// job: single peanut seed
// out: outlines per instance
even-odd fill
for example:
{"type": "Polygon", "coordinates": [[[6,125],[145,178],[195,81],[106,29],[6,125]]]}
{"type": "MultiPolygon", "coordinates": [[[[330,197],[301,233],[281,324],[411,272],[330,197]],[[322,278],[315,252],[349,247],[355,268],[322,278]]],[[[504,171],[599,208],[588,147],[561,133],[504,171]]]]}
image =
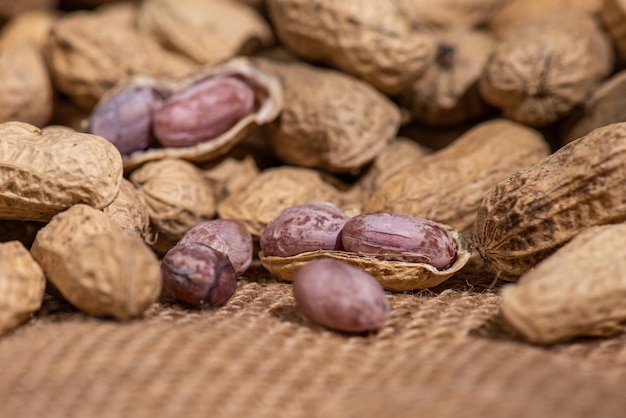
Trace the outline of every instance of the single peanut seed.
{"type": "Polygon", "coordinates": [[[244,117],[252,112],[254,108],[255,94],[251,87],[239,79],[231,77],[216,77],[191,85],[182,89],[165,100],[162,107],[156,112],[153,126],[154,134],[160,144],[166,147],[176,147],[191,146],[217,137],[227,131],[244,117]]]}
{"type": "Polygon", "coordinates": [[[122,91],[95,107],[88,120],[88,132],[105,138],[115,145],[122,155],[128,155],[135,151],[146,149],[153,143],[152,128],[153,113],[161,106],[162,100],[158,94],[152,89],[147,87],[137,87],[122,91]]]}
{"type": "Polygon", "coordinates": [[[388,316],[390,309],[389,303],[381,286],[373,276],[345,262],[327,258],[312,261],[306,264],[295,273],[293,284],[293,295],[298,306],[312,320],[331,329],[348,332],[363,332],[382,328],[388,316]]]}
{"type": "Polygon", "coordinates": [[[176,245],[167,252],[162,261],[161,268],[163,275],[163,287],[172,297],[179,301],[195,307],[209,306],[216,307],[225,303],[235,293],[237,276],[233,267],[227,256],[219,251],[205,245],[197,243],[183,243],[176,245]]]}
{"type": "Polygon", "coordinates": [[[456,246],[454,240],[443,226],[425,219],[410,216],[391,213],[372,213],[359,215],[352,218],[344,225],[341,234],[341,241],[345,250],[356,253],[373,255],[381,259],[425,263],[429,264],[441,270],[452,264],[456,257],[456,246]]]}
{"type": "Polygon", "coordinates": [[[185,243],[196,243],[206,245],[225,254],[231,262],[235,271],[238,276],[247,270],[251,263],[253,255],[253,240],[251,235],[244,223],[242,221],[233,219],[214,219],[207,221],[201,222],[186,232],[177,245],[185,243]]]}
{"type": "Polygon", "coordinates": [[[340,249],[340,231],[350,217],[330,202],[316,202],[312,203],[294,206],[282,210],[266,227],[260,237],[260,246],[264,256],[275,256],[286,257],[310,251],[323,250],[335,250],[340,249]]]}

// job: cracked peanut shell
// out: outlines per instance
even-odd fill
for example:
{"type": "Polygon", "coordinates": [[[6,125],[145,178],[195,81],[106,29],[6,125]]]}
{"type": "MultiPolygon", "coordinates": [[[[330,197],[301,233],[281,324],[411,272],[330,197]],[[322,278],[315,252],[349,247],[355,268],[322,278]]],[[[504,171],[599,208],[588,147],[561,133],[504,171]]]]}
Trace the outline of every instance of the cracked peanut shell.
{"type": "Polygon", "coordinates": [[[490,189],[481,204],[476,218],[474,242],[488,270],[502,279],[513,281],[564,245],[580,232],[589,227],[626,221],[626,123],[616,123],[595,130],[583,137],[571,142],[537,163],[510,176],[490,189]]]}
{"type": "MultiPolygon", "coordinates": [[[[204,67],[184,78],[177,81],[165,80],[161,81],[157,79],[153,83],[165,97],[194,84],[215,77],[234,77],[246,83],[255,92],[254,107],[252,112],[239,120],[235,125],[217,137],[194,145],[177,147],[151,147],[145,150],[136,151],[124,157],[124,166],[126,171],[130,171],[149,161],[157,160],[165,158],[178,158],[197,163],[204,163],[216,159],[225,154],[245,138],[258,126],[271,122],[279,115],[283,108],[283,92],[281,84],[277,77],[262,69],[251,60],[245,57],[237,57],[214,66],[204,67]]],[[[138,83],[146,84],[146,80],[137,79],[138,83]]],[[[124,85],[132,84],[132,81],[126,81],[124,85]]]]}
{"type": "Polygon", "coordinates": [[[447,226],[442,225],[447,231],[455,244],[457,253],[454,263],[445,269],[440,270],[427,263],[382,260],[373,257],[352,252],[337,250],[321,250],[301,253],[296,255],[286,257],[272,256],[266,256],[259,251],[259,258],[263,266],[273,275],[282,280],[291,281],[298,269],[311,261],[325,258],[329,258],[346,262],[374,276],[384,289],[394,291],[403,291],[423,289],[434,287],[444,282],[461,269],[467,262],[471,255],[471,245],[466,236],[461,234],[447,226]]]}

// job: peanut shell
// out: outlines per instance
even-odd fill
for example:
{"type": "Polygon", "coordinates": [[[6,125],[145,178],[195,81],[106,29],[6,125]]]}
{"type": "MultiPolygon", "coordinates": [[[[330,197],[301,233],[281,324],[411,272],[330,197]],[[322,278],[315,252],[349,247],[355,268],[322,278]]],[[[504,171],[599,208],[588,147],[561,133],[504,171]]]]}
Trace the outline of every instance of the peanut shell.
{"type": "Polygon", "coordinates": [[[610,336],[623,333],[625,329],[626,315],[626,274],[626,248],[623,243],[626,232],[626,224],[620,224],[591,227],[582,232],[552,255],[541,262],[532,270],[521,276],[518,283],[506,286],[502,291],[501,305],[503,314],[508,323],[528,341],[539,344],[550,344],[581,336],[610,336]]]}
{"type": "Polygon", "coordinates": [[[406,3],[411,5],[414,15],[414,20],[417,25],[433,29],[449,29],[453,28],[468,29],[482,26],[491,20],[494,14],[505,4],[511,0],[406,0],[406,3]]]}
{"type": "Polygon", "coordinates": [[[46,65],[40,51],[34,44],[27,42],[23,42],[0,49],[0,56],[0,99],[0,122],[19,121],[32,124],[41,127],[48,123],[52,113],[52,86],[46,65]]]}
{"type": "Polygon", "coordinates": [[[283,107],[283,91],[279,80],[273,75],[263,70],[249,59],[244,57],[238,57],[215,66],[202,68],[186,77],[174,82],[156,80],[156,84],[161,86],[166,95],[201,81],[214,77],[229,76],[235,77],[249,85],[256,93],[254,111],[241,119],[227,131],[219,136],[210,140],[193,145],[178,147],[154,147],[134,152],[124,158],[124,166],[127,171],[133,170],[146,162],[166,158],[178,158],[198,163],[206,162],[217,158],[225,154],[246,137],[257,126],[271,122],[279,115],[283,107]]]}
{"type": "Polygon", "coordinates": [[[245,187],[252,179],[258,175],[260,171],[251,155],[248,155],[241,160],[233,158],[226,158],[212,166],[202,168],[204,177],[211,185],[215,193],[217,202],[221,201],[231,194],[245,187]]]}
{"type": "Polygon", "coordinates": [[[471,246],[465,236],[446,226],[457,247],[457,257],[453,264],[444,270],[439,270],[429,264],[412,262],[381,260],[370,256],[344,251],[336,251],[322,250],[302,253],[288,257],[266,256],[259,251],[259,258],[263,266],[273,275],[282,280],[291,281],[299,268],[312,261],[327,258],[343,261],[361,269],[375,277],[385,290],[404,291],[430,288],[439,285],[456,273],[466,264],[471,255],[471,246]]]}
{"type": "Polygon", "coordinates": [[[523,22],[510,31],[496,46],[479,83],[480,94],[488,103],[502,110],[505,116],[522,123],[535,126],[540,126],[555,122],[568,113],[578,104],[582,102],[596,85],[613,69],[613,54],[610,40],[593,17],[587,13],[575,10],[564,10],[541,15],[523,22]]]}
{"type": "Polygon", "coordinates": [[[621,0],[602,0],[601,18],[612,39],[618,54],[622,60],[626,59],[626,4],[621,0]]]}
{"type": "Polygon", "coordinates": [[[200,169],[187,161],[171,158],[150,162],[131,173],[130,180],[137,188],[139,193],[146,202],[152,226],[152,233],[156,234],[158,239],[153,247],[159,252],[165,252],[179,240],[185,232],[200,222],[213,218],[215,214],[215,199],[213,190],[205,180],[200,169]]]}
{"type": "Polygon", "coordinates": [[[549,1],[541,0],[507,0],[503,5],[491,18],[488,23],[488,29],[495,36],[499,38],[504,36],[513,28],[524,21],[548,13],[572,10],[578,10],[599,16],[602,6],[603,0],[553,0],[549,1]]]}
{"type": "Polygon", "coordinates": [[[487,269],[503,279],[514,281],[589,226],[626,222],[626,195],[623,191],[626,186],[626,123],[616,123],[595,130],[583,137],[571,142],[537,163],[513,174],[490,189],[486,195],[478,210],[475,227],[475,245],[485,262],[487,269]]]}
{"type": "Polygon", "coordinates": [[[143,196],[135,186],[128,180],[123,178],[118,196],[107,206],[102,209],[105,214],[109,216],[111,220],[122,228],[126,232],[133,234],[143,239],[148,238],[148,234],[150,229],[150,215],[148,207],[143,196]]]}
{"type": "Polygon", "coordinates": [[[119,193],[123,170],[121,156],[115,147],[102,137],[65,130],[43,131],[29,124],[18,122],[7,122],[0,125],[0,184],[4,185],[0,193],[0,219],[47,221],[54,215],[78,203],[84,203],[100,209],[111,203],[119,193]]]}
{"type": "Polygon", "coordinates": [[[151,304],[155,302],[161,291],[161,274],[158,260],[150,248],[139,238],[126,233],[103,212],[86,205],[78,204],[57,215],[43,228],[39,231],[31,249],[31,254],[42,267],[48,280],[55,286],[66,300],[79,309],[89,314],[111,316],[119,320],[124,320],[140,316],[151,304]]]}
{"type": "Polygon", "coordinates": [[[336,173],[357,171],[361,167],[371,161],[396,134],[400,124],[400,111],[394,103],[365,82],[332,69],[324,69],[301,63],[274,63],[269,66],[279,75],[283,86],[285,106],[281,115],[272,123],[267,125],[268,135],[277,156],[284,162],[292,165],[314,168],[336,173]]]}
{"type": "Polygon", "coordinates": [[[595,129],[614,123],[626,121],[626,71],[622,70],[614,75],[593,92],[591,96],[584,102],[580,108],[573,112],[571,116],[564,121],[561,142],[565,144],[586,135],[595,129]]]}
{"type": "Polygon", "coordinates": [[[409,6],[400,2],[362,0],[347,2],[340,2],[329,0],[268,0],[267,5],[270,19],[279,38],[287,47],[298,55],[308,60],[326,62],[343,71],[367,81],[386,94],[396,94],[408,87],[422,74],[428,64],[434,59],[435,49],[434,40],[429,33],[415,28],[411,19],[409,6]]]}
{"type": "Polygon", "coordinates": [[[235,192],[219,203],[217,207],[217,212],[220,218],[229,218],[242,220],[250,231],[253,237],[258,238],[268,223],[282,210],[289,207],[312,202],[325,201],[336,204],[340,199],[340,192],[323,178],[321,174],[315,170],[297,167],[283,166],[264,170],[244,188],[235,192]]]}
{"type": "Polygon", "coordinates": [[[271,28],[258,12],[235,1],[211,0],[152,0],[143,2],[138,13],[137,23],[141,31],[155,37],[164,48],[174,50],[200,64],[213,65],[241,54],[249,54],[260,48],[270,46],[275,42],[271,28]]]}
{"type": "Polygon", "coordinates": [[[414,140],[403,137],[397,137],[386,145],[378,154],[364,173],[357,181],[356,186],[359,190],[359,196],[358,200],[362,202],[367,201],[372,192],[389,177],[404,167],[411,165],[416,164],[430,152],[427,148],[422,146],[414,140]]]}
{"type": "Polygon", "coordinates": [[[532,165],[548,155],[551,150],[541,134],[533,129],[505,119],[497,119],[479,124],[446,147],[421,159],[415,164],[404,167],[380,183],[363,206],[363,212],[390,212],[424,218],[449,225],[460,231],[469,232],[473,225],[477,212],[485,193],[498,182],[522,168],[532,165]]]}
{"type": "Polygon", "coordinates": [[[182,77],[192,72],[198,65],[187,58],[162,48],[152,37],[140,34],[135,24],[138,6],[125,2],[111,4],[93,11],[78,11],[64,15],[53,24],[45,51],[53,81],[56,87],[83,108],[91,109],[103,95],[120,81],[132,75],[142,75],[156,77],[182,77]]]}
{"type": "Polygon", "coordinates": [[[435,61],[427,69],[424,73],[401,98],[402,103],[410,110],[415,120],[431,125],[440,126],[447,126],[478,118],[487,114],[490,109],[483,100],[478,91],[478,82],[495,45],[493,38],[488,34],[474,30],[456,28],[440,32],[433,35],[437,40],[437,52],[435,61]]]}
{"type": "Polygon", "coordinates": [[[45,290],[45,279],[43,271],[20,241],[10,241],[5,243],[0,243],[0,336],[24,322],[41,307],[45,290]]]}
{"type": "Polygon", "coordinates": [[[41,51],[47,41],[50,28],[58,16],[55,11],[44,9],[32,9],[34,10],[25,11],[17,15],[3,26],[0,35],[0,50],[7,49],[15,45],[21,44],[25,42],[33,44],[41,51]]]}
{"type": "Polygon", "coordinates": [[[57,0],[22,0],[20,1],[6,1],[0,2],[0,23],[2,23],[30,10],[52,10],[56,5],[57,0]]]}

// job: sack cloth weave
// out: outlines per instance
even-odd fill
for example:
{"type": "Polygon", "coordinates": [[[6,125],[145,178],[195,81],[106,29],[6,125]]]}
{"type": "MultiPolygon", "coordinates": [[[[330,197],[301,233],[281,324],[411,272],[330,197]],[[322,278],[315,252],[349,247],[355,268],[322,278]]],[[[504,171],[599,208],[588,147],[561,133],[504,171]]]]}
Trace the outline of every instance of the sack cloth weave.
{"type": "Polygon", "coordinates": [[[327,330],[309,321],[296,307],[289,283],[278,281],[256,266],[241,280],[235,296],[220,309],[198,311],[181,307],[164,297],[142,319],[123,323],[86,316],[53,296],[47,296],[42,310],[27,324],[0,338],[0,417],[43,418],[134,417],[439,417],[604,417],[626,417],[626,335],[605,339],[582,339],[549,347],[539,347],[524,343],[508,331],[498,312],[499,287],[460,276],[428,291],[388,294],[392,308],[391,317],[381,332],[363,335],[348,335],[327,330]]]}

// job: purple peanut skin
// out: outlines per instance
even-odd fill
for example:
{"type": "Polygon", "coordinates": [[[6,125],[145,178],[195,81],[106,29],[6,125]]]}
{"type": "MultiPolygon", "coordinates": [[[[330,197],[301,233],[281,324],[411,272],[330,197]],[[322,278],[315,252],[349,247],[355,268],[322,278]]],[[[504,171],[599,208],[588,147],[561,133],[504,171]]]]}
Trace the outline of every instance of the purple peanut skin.
{"type": "Polygon", "coordinates": [[[146,149],[153,143],[152,126],[154,112],[161,106],[162,100],[156,92],[148,87],[135,87],[122,91],[95,107],[89,118],[87,132],[101,136],[113,143],[122,155],[128,155],[135,151],[146,149]]]}
{"type": "Polygon", "coordinates": [[[189,243],[199,243],[215,249],[227,255],[232,264],[238,277],[247,270],[251,263],[253,255],[253,240],[251,235],[245,224],[241,221],[233,219],[215,219],[202,222],[189,229],[179,241],[178,244],[189,243]]]}
{"type": "Polygon", "coordinates": [[[380,259],[424,263],[429,264],[440,270],[444,269],[453,263],[456,257],[456,246],[454,240],[446,230],[438,224],[427,220],[410,216],[391,213],[373,213],[359,215],[352,218],[344,225],[341,234],[342,245],[346,251],[357,253],[375,255],[380,259]]]}
{"type": "Polygon", "coordinates": [[[215,307],[222,305],[234,294],[237,284],[237,276],[233,267],[226,255],[210,247],[197,243],[184,243],[176,245],[167,252],[162,261],[161,268],[163,275],[163,286],[167,293],[180,302],[196,307],[210,306],[215,307]]]}
{"type": "Polygon", "coordinates": [[[247,84],[237,78],[229,77],[214,77],[189,86],[180,90],[166,99],[163,106],[156,112],[153,127],[155,137],[160,144],[166,147],[179,147],[195,145],[217,137],[227,131],[244,117],[252,112],[254,108],[255,93],[247,84]]]}
{"type": "Polygon", "coordinates": [[[340,241],[340,232],[349,216],[330,202],[317,202],[312,203],[294,206],[282,210],[266,227],[260,237],[260,247],[264,256],[273,256],[286,257],[310,251],[325,250],[337,250],[341,248],[340,241]]]}
{"type": "Polygon", "coordinates": [[[383,327],[390,310],[390,306],[382,287],[373,276],[343,261],[322,258],[309,262],[296,271],[293,280],[293,295],[298,306],[311,320],[331,329],[347,332],[360,332],[377,330],[383,327]]]}

